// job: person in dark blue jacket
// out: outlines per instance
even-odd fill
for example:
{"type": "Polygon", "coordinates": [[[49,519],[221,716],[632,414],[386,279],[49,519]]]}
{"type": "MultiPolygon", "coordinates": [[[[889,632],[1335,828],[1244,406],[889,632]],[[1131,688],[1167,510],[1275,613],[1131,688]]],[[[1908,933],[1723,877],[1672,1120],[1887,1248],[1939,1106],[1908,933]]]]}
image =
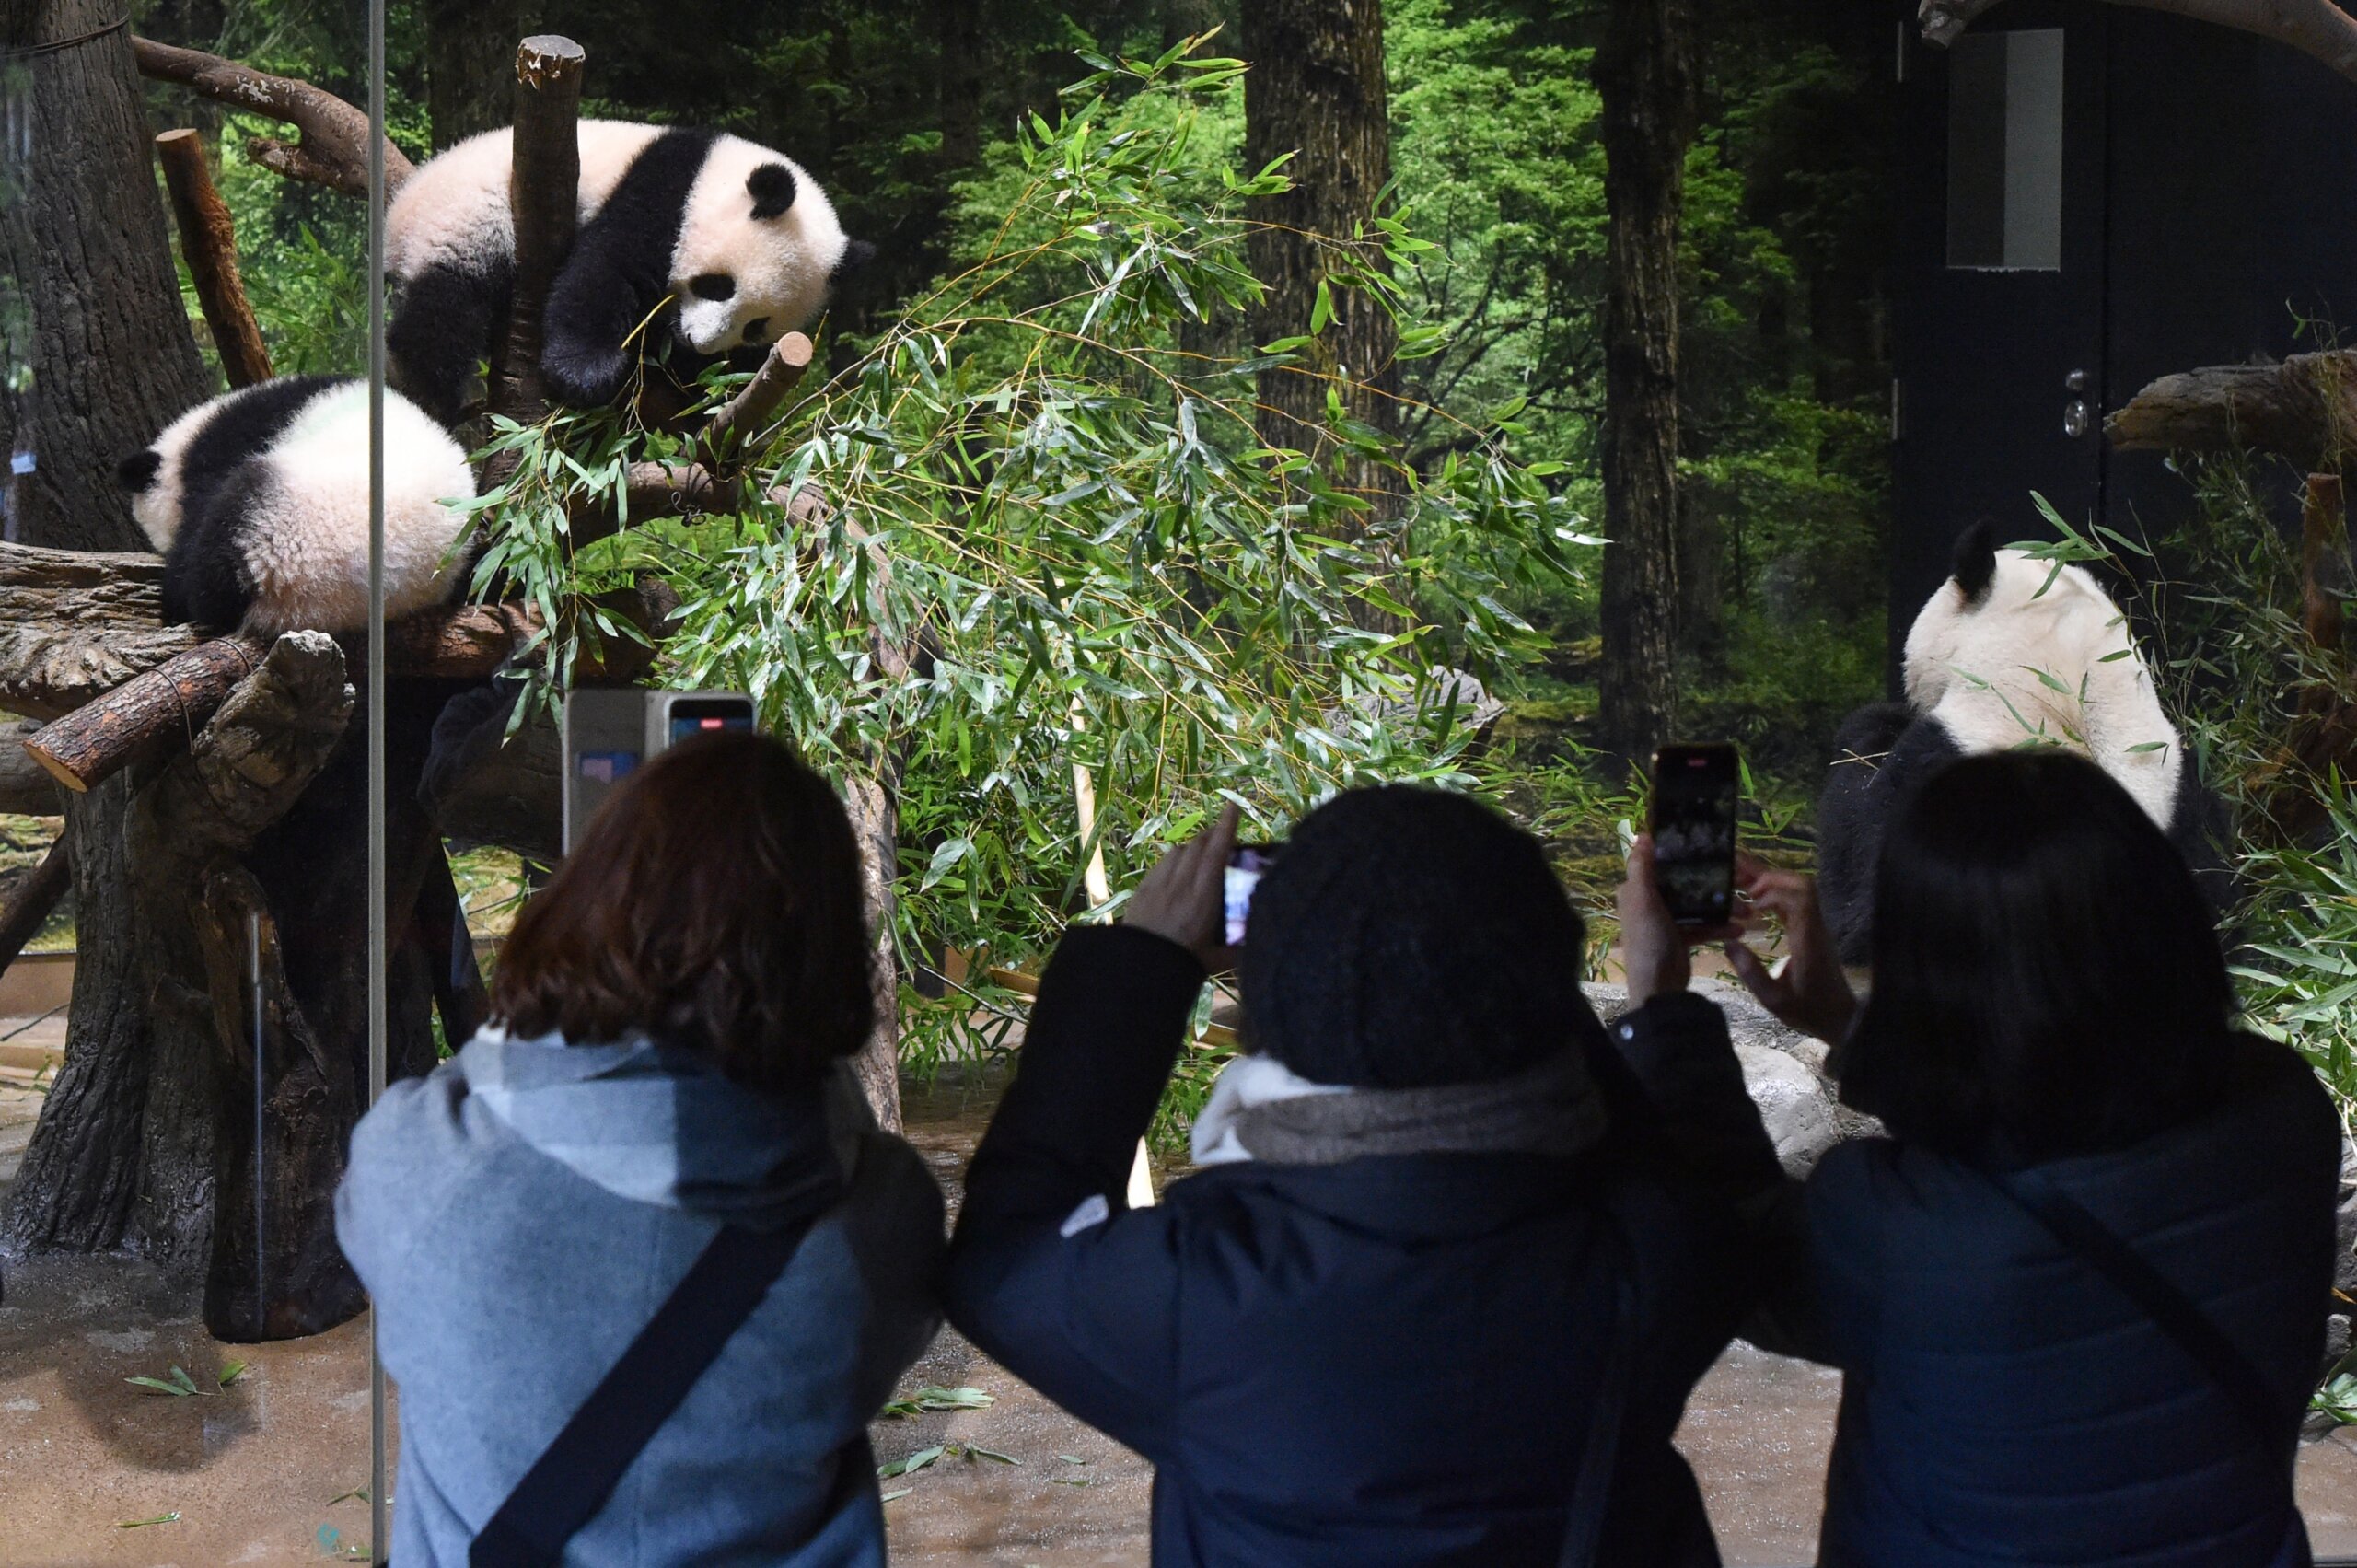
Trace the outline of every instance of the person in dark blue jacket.
{"type": "Polygon", "coordinates": [[[2293,1051],[2235,1029],[2236,1006],[2216,935],[2184,862],[2131,797],[2091,762],[2049,750],[1987,755],[1955,763],[1930,780],[1892,826],[1879,862],[1872,992],[1861,1009],[1839,970],[1810,879],[1747,865],[1742,879],[1752,904],[1781,920],[1792,956],[1776,976],[1738,943],[1728,953],[1750,990],[1788,1022],[1833,1043],[1843,1099],[1888,1129],[1829,1152],[1787,1213],[1799,1223],[1782,1255],[1796,1264],[1751,1335],[1841,1367],[1845,1376],[1819,1550],[1825,1568],[1981,1568],[2022,1563],[2149,1568],[2297,1568],[2310,1553],[2291,1486],[2299,1423],[2319,1368],[2331,1280],[2340,1135],[2328,1093],[2293,1051]]]}
{"type": "Polygon", "coordinates": [[[1682,993],[1684,946],[1659,955],[1678,981],[1608,1038],[1579,990],[1584,929],[1536,842],[1481,804],[1424,789],[1387,787],[1343,794],[1305,819],[1254,894],[1241,951],[1222,947],[1222,877],[1236,816],[1168,856],[1135,892],[1120,925],[1071,931],[1043,976],[1016,1078],[976,1154],[950,1255],[948,1316],[981,1347],[1051,1399],[1155,1462],[1153,1560],[1158,1568],[1550,1568],[1565,1561],[1680,1568],[1719,1562],[1693,1477],[1669,1443],[1687,1395],[1750,1305],[1732,1197],[1774,1181],[1777,1167],[1715,1008],[1682,993]],[[1199,1172],[1173,1182],[1158,1207],[1125,1209],[1125,1175],[1183,1042],[1206,975],[1237,959],[1251,1051],[1226,1065],[1193,1131],[1199,1172]]]}

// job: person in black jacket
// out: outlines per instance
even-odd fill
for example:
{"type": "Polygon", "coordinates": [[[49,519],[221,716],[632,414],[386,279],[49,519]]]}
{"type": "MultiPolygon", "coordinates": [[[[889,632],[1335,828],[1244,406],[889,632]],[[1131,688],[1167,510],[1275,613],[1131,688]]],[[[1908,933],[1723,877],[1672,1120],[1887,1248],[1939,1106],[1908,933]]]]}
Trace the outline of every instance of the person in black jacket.
{"type": "Polygon", "coordinates": [[[1715,1009],[1682,993],[1685,947],[1662,954],[1664,998],[1607,1034],[1579,990],[1584,931],[1536,842],[1477,802],[1424,789],[1388,786],[1344,794],[1306,817],[1258,888],[1241,951],[1222,947],[1222,877],[1236,815],[1161,862],[1133,896],[1121,925],[1069,932],[1042,979],[1017,1076],[975,1156],[950,1256],[948,1315],[977,1344],[1048,1396],[1155,1463],[1153,1562],[1228,1568],[1550,1568],[1562,1562],[1683,1568],[1719,1562],[1694,1479],[1669,1442],[1688,1394],[1750,1305],[1731,1197],[1774,1181],[1777,1167],[1715,1009]],[[1251,1053],[1228,1063],[1193,1130],[1200,1172],[1171,1183],[1160,1206],[1125,1210],[1125,1175],[1186,1036],[1203,981],[1237,957],[1251,1053]]]}
{"type": "MultiPolygon", "coordinates": [[[[1741,880],[1752,904],[1782,921],[1791,958],[1776,975],[1739,943],[1728,954],[1747,985],[1783,1020],[1831,1042],[1844,1102],[1881,1118],[1889,1134],[1837,1147],[1777,1210],[1794,1224],[1771,1309],[1746,1335],[1840,1366],[1845,1376],[1820,1540],[1824,1568],[1981,1568],[2021,1563],[2155,1568],[2298,1568],[2310,1555],[2291,1486],[2298,1427],[2320,1363],[2332,1270],[2340,1133],[2327,1091],[2293,1051],[2235,1029],[2236,1006],[2216,935],[2185,864],[2134,800],[2091,762],[2052,750],[1977,756],[1934,774],[1892,825],[1879,862],[1872,992],[1861,1008],[1842,975],[1809,878],[1747,865],[1741,880]]],[[[1623,921],[1663,923],[1634,875],[1623,921]]]]}

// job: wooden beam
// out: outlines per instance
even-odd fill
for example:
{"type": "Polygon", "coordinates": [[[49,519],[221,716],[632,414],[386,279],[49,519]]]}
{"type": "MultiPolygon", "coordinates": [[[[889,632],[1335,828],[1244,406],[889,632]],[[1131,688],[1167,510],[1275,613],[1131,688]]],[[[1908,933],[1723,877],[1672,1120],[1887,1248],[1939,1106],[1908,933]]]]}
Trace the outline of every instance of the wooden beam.
{"type": "Polygon", "coordinates": [[[54,721],[21,744],[65,788],[79,793],[125,766],[186,747],[238,684],[260,667],[268,648],[243,637],[212,639],[167,660],[54,721]]]}
{"type": "Polygon", "coordinates": [[[789,331],[778,340],[752,379],[714,414],[698,436],[696,449],[706,464],[720,471],[729,471],[737,459],[759,442],[764,426],[806,374],[816,352],[812,339],[798,331],[789,331]]]}
{"type": "Polygon", "coordinates": [[[181,249],[226,376],[232,388],[248,387],[271,378],[273,373],[267,349],[245,292],[238,263],[233,216],[213,183],[200,133],[184,127],[159,134],[155,139],[170,197],[181,249]]]}
{"type": "MultiPolygon", "coordinates": [[[[526,38],[518,47],[509,193],[515,238],[515,266],[508,329],[494,362],[489,398],[492,411],[529,424],[545,412],[540,375],[543,312],[556,273],[571,248],[577,222],[579,170],[578,117],[586,52],[576,41],[555,34],[526,38]]],[[[502,483],[514,464],[494,459],[487,484],[502,483]]]]}
{"type": "Polygon", "coordinates": [[[0,909],[0,971],[6,971],[46,921],[72,885],[70,834],[62,830],[31,877],[19,887],[15,897],[0,909]]]}
{"type": "Polygon", "coordinates": [[[74,552],[0,542],[0,707],[44,721],[61,716],[203,640],[193,628],[161,623],[161,560],[145,552],[74,552]]]}
{"type": "MultiPolygon", "coordinates": [[[[177,84],[240,112],[257,114],[296,126],[301,135],[294,145],[268,138],[251,138],[244,145],[248,157],[283,176],[365,197],[368,188],[368,122],[366,113],[334,95],[301,80],[271,75],[211,54],[134,36],[132,40],[137,70],[145,78],[177,84]]],[[[414,166],[388,138],[384,150],[386,188],[389,197],[414,170],[414,166]]]]}
{"type": "MultiPolygon", "coordinates": [[[[2314,57],[2345,78],[2357,82],[2357,19],[2330,0],[2112,0],[2116,4],[2134,6],[2259,35],[2314,57]]],[[[1923,39],[1938,46],[1950,46],[1980,17],[2001,4],[2003,0],[1921,0],[1917,17],[1923,39]]]]}
{"type": "Polygon", "coordinates": [[[2106,436],[2115,448],[2206,452],[2251,447],[2280,454],[2310,471],[2330,470],[2357,451],[2357,352],[2328,351],[2290,356],[2280,363],[2216,366],[2165,376],[2149,384],[2105,420],[2106,436]]]}

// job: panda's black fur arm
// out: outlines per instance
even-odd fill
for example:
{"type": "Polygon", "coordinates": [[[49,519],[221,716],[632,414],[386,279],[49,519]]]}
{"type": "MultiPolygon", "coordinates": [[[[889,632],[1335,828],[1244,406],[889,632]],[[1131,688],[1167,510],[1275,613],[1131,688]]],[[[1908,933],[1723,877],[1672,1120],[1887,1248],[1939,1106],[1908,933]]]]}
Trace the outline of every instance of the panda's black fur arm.
{"type": "Polygon", "coordinates": [[[250,459],[237,465],[210,488],[203,512],[185,517],[167,555],[162,586],[163,615],[167,622],[193,624],[214,633],[234,632],[244,620],[253,596],[252,580],[247,565],[246,518],[274,482],[264,462],[250,459]]]}
{"type": "Polygon", "coordinates": [[[541,369],[545,388],[556,401],[574,407],[598,407],[612,401],[631,376],[634,333],[669,292],[671,265],[687,198],[716,136],[709,131],[673,129],[659,135],[639,154],[594,217],[582,229],[552,284],[545,313],[541,369]]]}
{"type": "Polygon", "coordinates": [[[1917,715],[1904,702],[1871,704],[1850,714],[1837,733],[1834,760],[1817,806],[1819,899],[1843,962],[1863,963],[1868,958],[1874,918],[1875,879],[1886,828],[1908,796],[1943,764],[1963,754],[1943,725],[1927,715],[1917,715]]]}
{"type": "Polygon", "coordinates": [[[483,357],[483,345],[496,341],[505,328],[512,299],[513,263],[505,255],[475,268],[436,262],[403,283],[398,308],[388,328],[388,350],[394,367],[392,384],[447,428],[459,423],[469,385],[483,357]]]}

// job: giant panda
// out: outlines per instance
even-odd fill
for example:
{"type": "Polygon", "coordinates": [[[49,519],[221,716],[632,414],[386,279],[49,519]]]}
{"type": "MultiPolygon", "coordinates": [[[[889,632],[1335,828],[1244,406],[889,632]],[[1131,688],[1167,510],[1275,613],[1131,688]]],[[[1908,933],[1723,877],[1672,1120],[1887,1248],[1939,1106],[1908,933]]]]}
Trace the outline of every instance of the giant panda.
{"type": "Polygon", "coordinates": [[[2202,784],[2119,609],[2089,573],[1995,547],[1989,524],[1970,528],[1957,542],[1952,575],[1923,607],[1908,634],[1903,657],[1905,702],[1871,704],[1844,720],[1818,805],[1818,880],[1822,905],[1845,962],[1864,963],[1871,947],[1875,876],[1886,823],[1922,780],[1956,757],[2037,744],[2060,744],[2085,753],[2120,784],[2186,855],[2216,909],[2231,895],[2221,852],[2223,807],[2202,784]]]}
{"type": "MultiPolygon", "coordinates": [[[[164,619],[224,633],[242,628],[265,636],[304,628],[340,633],[368,624],[369,505],[367,386],[359,379],[312,376],[277,378],[210,400],[178,418],[148,447],[122,460],[117,477],[132,496],[134,516],[164,559],[164,619]]],[[[386,613],[392,620],[447,600],[462,581],[464,563],[455,549],[466,528],[475,482],[463,448],[416,405],[389,389],[384,406],[386,613]]]]}
{"type": "MultiPolygon", "coordinates": [[[[769,343],[816,317],[836,275],[873,254],[873,247],[846,239],[825,192],[795,162],[730,134],[587,119],[579,123],[578,232],[552,285],[543,319],[542,379],[552,397],[580,408],[612,401],[636,363],[639,328],[668,299],[677,303],[645,342],[658,349],[666,337],[702,360],[769,343]]],[[[403,387],[446,424],[458,422],[473,368],[493,350],[507,319],[516,249],[509,193],[513,133],[503,128],[461,142],[421,167],[400,190],[388,213],[387,272],[401,292],[388,343],[403,387]]]]}

